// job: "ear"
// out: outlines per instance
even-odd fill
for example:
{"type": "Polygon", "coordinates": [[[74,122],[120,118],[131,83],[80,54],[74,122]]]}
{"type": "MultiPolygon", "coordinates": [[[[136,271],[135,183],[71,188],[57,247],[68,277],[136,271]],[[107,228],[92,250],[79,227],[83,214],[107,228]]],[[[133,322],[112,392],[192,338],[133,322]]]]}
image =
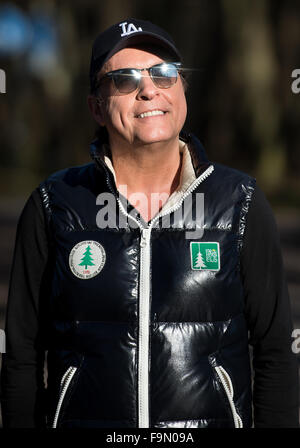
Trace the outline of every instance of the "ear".
{"type": "Polygon", "coordinates": [[[105,126],[104,114],[104,110],[103,105],[104,107],[104,102],[100,100],[93,95],[88,95],[87,100],[88,106],[91,113],[96,122],[101,126],[105,126]]]}

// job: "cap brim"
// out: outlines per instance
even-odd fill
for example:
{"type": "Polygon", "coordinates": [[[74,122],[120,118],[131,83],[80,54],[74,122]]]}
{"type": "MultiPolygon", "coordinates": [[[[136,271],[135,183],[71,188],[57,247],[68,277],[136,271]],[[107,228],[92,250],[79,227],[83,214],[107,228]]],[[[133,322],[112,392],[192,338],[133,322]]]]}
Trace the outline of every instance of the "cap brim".
{"type": "Polygon", "coordinates": [[[125,37],[117,44],[113,48],[106,56],[103,63],[110,59],[113,55],[122,49],[127,47],[129,43],[132,45],[144,43],[151,43],[156,44],[170,52],[174,56],[178,59],[178,63],[182,59],[180,54],[176,47],[167,40],[162,37],[150,32],[138,32],[131,35],[125,37]]]}

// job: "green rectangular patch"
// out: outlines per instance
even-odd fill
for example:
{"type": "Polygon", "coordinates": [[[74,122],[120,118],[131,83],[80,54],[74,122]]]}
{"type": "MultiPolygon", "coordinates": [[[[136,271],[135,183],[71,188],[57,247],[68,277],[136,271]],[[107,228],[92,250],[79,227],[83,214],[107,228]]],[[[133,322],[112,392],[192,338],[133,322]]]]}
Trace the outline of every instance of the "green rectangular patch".
{"type": "Polygon", "coordinates": [[[209,270],[216,271],[220,270],[220,257],[219,242],[190,242],[191,266],[192,270],[209,270]]]}

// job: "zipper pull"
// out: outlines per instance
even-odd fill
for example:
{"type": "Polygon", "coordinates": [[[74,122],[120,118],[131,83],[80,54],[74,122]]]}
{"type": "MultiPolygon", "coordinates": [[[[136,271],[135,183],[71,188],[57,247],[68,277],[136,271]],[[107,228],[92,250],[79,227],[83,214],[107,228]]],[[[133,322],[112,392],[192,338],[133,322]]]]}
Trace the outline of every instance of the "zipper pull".
{"type": "Polygon", "coordinates": [[[151,229],[147,228],[146,229],[142,229],[141,234],[141,238],[140,245],[143,249],[147,245],[149,241],[150,233],[151,229]]]}

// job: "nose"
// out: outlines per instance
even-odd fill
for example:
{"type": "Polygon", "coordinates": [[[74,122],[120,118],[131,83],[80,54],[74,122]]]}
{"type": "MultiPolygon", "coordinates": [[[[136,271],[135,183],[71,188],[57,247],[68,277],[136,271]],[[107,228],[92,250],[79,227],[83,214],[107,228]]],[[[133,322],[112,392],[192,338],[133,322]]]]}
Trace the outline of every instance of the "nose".
{"type": "Polygon", "coordinates": [[[152,80],[148,72],[145,71],[141,79],[139,87],[137,92],[137,96],[136,96],[138,100],[143,100],[145,101],[153,99],[158,93],[159,95],[159,90],[152,80]]]}

